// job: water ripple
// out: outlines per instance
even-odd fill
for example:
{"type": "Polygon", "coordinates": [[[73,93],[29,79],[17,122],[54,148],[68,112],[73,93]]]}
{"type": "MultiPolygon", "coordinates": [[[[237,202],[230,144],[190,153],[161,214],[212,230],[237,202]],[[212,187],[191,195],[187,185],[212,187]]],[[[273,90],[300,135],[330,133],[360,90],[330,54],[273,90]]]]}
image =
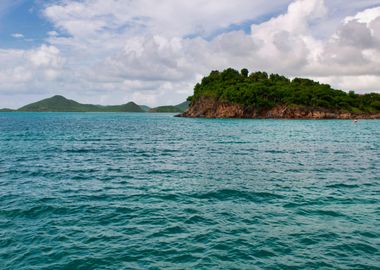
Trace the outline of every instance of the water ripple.
{"type": "Polygon", "coordinates": [[[380,166],[380,121],[362,121],[354,125],[349,121],[303,121],[188,119],[175,118],[170,114],[32,113],[0,114],[0,269],[50,269],[379,269],[380,245],[380,166]]]}

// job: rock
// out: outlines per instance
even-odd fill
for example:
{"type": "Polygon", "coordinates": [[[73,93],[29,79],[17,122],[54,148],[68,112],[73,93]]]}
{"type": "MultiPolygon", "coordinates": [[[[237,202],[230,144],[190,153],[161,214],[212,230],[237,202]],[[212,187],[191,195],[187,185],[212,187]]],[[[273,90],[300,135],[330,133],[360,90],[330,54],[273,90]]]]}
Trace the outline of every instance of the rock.
{"type": "Polygon", "coordinates": [[[254,108],[247,108],[240,104],[229,103],[221,102],[215,99],[206,97],[203,97],[192,103],[188,110],[182,114],[178,115],[180,117],[207,118],[256,118],[289,119],[380,119],[380,114],[363,114],[365,113],[358,114],[347,112],[322,108],[312,108],[282,105],[278,105],[268,110],[258,110],[254,108]]]}

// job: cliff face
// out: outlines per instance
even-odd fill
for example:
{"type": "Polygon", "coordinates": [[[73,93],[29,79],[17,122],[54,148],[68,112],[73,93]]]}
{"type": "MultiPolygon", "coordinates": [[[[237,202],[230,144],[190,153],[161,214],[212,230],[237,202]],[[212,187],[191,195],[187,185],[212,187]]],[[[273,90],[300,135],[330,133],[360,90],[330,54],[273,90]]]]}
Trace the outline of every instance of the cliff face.
{"type": "Polygon", "coordinates": [[[250,109],[238,104],[220,102],[214,99],[202,97],[193,103],[185,113],[178,116],[182,117],[205,118],[260,118],[287,119],[380,119],[380,113],[374,114],[357,114],[320,108],[290,107],[286,105],[279,105],[269,110],[259,111],[255,109],[250,109]]]}

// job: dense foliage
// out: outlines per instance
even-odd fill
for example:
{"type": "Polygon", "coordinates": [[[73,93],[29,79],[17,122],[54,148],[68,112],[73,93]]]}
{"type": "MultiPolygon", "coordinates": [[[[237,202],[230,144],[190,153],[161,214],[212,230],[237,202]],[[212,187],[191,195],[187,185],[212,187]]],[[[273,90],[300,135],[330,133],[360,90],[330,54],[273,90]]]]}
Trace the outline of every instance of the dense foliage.
{"type": "Polygon", "coordinates": [[[223,102],[228,102],[241,104],[248,108],[265,109],[270,109],[276,105],[283,104],[291,106],[300,106],[342,110],[356,113],[367,112],[375,112],[380,111],[380,94],[373,93],[361,95],[352,92],[347,93],[343,91],[332,89],[330,85],[324,84],[308,79],[296,78],[292,80],[277,74],[273,74],[269,75],[265,72],[256,72],[249,74],[248,70],[244,69],[240,72],[231,68],[222,71],[212,71],[209,76],[203,78],[200,84],[198,83],[195,87],[193,96],[187,99],[192,102],[202,97],[211,97],[223,102]]]}

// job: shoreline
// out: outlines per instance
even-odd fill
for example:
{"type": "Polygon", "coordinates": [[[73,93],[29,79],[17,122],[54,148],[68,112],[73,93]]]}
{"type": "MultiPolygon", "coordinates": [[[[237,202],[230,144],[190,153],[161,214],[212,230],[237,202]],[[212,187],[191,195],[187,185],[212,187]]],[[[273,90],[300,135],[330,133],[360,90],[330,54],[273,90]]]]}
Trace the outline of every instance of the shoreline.
{"type": "Polygon", "coordinates": [[[268,119],[301,120],[362,120],[366,119],[371,120],[380,119],[380,112],[352,112],[344,110],[334,109],[319,107],[308,107],[300,105],[294,105],[280,104],[268,109],[262,109],[260,110],[254,107],[248,107],[242,104],[219,101],[211,98],[202,97],[192,103],[186,112],[176,115],[176,117],[201,118],[223,118],[230,119],[268,119]]]}

